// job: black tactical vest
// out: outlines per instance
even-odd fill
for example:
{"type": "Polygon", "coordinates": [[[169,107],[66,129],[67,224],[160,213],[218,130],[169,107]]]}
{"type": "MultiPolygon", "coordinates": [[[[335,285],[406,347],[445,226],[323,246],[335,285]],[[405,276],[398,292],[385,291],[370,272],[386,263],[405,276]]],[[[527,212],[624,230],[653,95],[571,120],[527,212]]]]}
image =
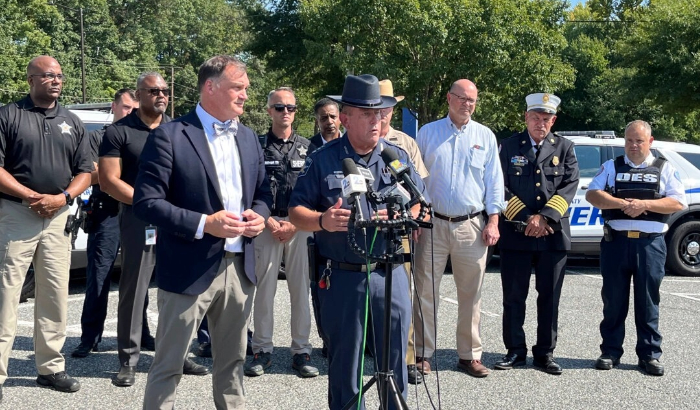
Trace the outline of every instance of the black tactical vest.
{"type": "MultiPolygon", "coordinates": [[[[660,193],[660,188],[661,170],[666,161],[664,158],[656,158],[651,165],[645,168],[634,168],[624,162],[624,156],[620,156],[615,159],[615,186],[606,190],[612,195],[617,198],[627,198],[647,200],[648,199],[659,199],[664,197],[660,193]]],[[[668,219],[670,215],[646,211],[648,212],[635,218],[631,218],[622,211],[618,209],[602,210],[602,215],[605,221],[616,220],[655,221],[665,223],[668,219]]]]}

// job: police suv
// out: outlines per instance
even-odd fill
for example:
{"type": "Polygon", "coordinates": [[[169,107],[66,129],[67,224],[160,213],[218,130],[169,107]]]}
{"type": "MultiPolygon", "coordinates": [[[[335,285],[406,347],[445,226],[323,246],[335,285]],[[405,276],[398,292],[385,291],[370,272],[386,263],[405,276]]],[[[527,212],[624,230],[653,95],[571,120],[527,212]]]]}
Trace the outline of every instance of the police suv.
{"type": "MultiPolygon", "coordinates": [[[[650,145],[653,156],[666,158],[680,174],[685,187],[689,209],[672,214],[668,222],[669,228],[665,238],[668,246],[666,268],[671,273],[686,276],[700,276],[700,146],[690,144],[660,141],[656,140],[650,145]]],[[[574,142],[580,171],[580,179],[578,189],[569,209],[572,240],[571,256],[600,256],[600,241],[603,235],[603,219],[600,209],[594,207],[586,201],[585,196],[589,184],[604,162],[624,154],[624,138],[616,138],[613,131],[560,131],[555,133],[574,142]]]]}

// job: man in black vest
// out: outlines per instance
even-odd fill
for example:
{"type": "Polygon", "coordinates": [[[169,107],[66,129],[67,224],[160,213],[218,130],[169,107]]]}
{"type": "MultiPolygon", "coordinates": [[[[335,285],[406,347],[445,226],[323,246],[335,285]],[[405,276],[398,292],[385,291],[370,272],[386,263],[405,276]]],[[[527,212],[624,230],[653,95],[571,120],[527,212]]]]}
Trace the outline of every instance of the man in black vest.
{"type": "Polygon", "coordinates": [[[500,151],[500,158],[504,177],[506,197],[508,204],[499,223],[503,298],[503,338],[507,351],[506,356],[495,365],[495,369],[506,370],[525,364],[527,349],[524,329],[525,307],[533,265],[536,279],[538,321],[536,343],[532,348],[534,366],[550,374],[561,374],[562,370],[552,357],[557,341],[558,309],[568,251],[571,247],[568,208],[577,190],[579,175],[579,169],[572,142],[551,133],[560,99],[553,94],[537,93],[527,96],[526,130],[503,141],[500,151]]]}
{"type": "Polygon", "coordinates": [[[666,246],[664,235],[668,229],[666,222],[669,215],[687,207],[684,189],[680,176],[670,163],[661,158],[656,159],[649,150],[653,139],[650,125],[639,119],[628,124],[625,130],[625,155],[606,162],[590,184],[586,197],[591,204],[603,210],[605,236],[601,242],[600,268],[602,277],[603,320],[599,326],[602,338],[601,355],[596,361],[595,368],[607,371],[619,364],[623,351],[625,324],[629,303],[630,281],[633,277],[635,321],[637,334],[636,352],[638,357],[638,366],[651,375],[662,376],[665,368],[659,361],[662,351],[660,346],[662,337],[658,329],[660,285],[665,272],[666,246]]]}

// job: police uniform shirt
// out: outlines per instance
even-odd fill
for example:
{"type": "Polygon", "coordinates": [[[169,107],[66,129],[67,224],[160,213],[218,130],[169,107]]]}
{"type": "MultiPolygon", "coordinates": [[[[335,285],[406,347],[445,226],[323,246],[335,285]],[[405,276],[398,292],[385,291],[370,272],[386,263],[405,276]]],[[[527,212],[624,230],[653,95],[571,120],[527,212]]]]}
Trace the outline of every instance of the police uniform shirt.
{"type": "Polygon", "coordinates": [[[89,143],[83,123],[77,116],[56,102],[53,108],[47,109],[36,107],[30,97],[28,96],[19,101],[0,108],[0,165],[21,184],[41,194],[58,195],[67,188],[74,176],[83,173],[89,173],[94,169],[89,152],[89,143]]]}
{"type": "MultiPolygon", "coordinates": [[[[662,196],[674,198],[683,205],[683,209],[687,209],[688,205],[685,195],[685,190],[679,174],[670,162],[666,161],[661,168],[661,178],[659,186],[659,192],[662,196]]],[[[628,219],[630,220],[613,220],[609,222],[610,227],[615,230],[622,231],[634,230],[649,233],[665,233],[668,229],[668,225],[662,222],[652,221],[647,221],[628,219]]],[[[616,174],[614,160],[614,158],[605,162],[589,185],[588,190],[605,190],[607,186],[614,187],[616,174]]],[[[636,165],[628,159],[627,155],[624,156],[625,163],[631,167],[636,168],[645,168],[651,165],[656,158],[650,153],[647,157],[640,165],[636,165]]]]}
{"type": "MultiPolygon", "coordinates": [[[[404,150],[386,141],[380,140],[366,162],[354,150],[348,138],[345,136],[329,142],[317,150],[308,157],[304,169],[300,173],[288,207],[300,206],[323,213],[335,204],[342,195],[342,181],[344,177],[342,170],[342,163],[345,158],[351,158],[360,166],[368,168],[375,177],[372,187],[373,191],[378,191],[395,183],[380,155],[385,146],[394,149],[403,163],[410,164],[409,175],[420,191],[424,193],[425,187],[422,180],[416,171],[407,154],[404,150]]],[[[344,263],[364,264],[365,260],[350,249],[348,245],[347,232],[330,232],[323,230],[315,232],[318,253],[321,257],[344,263]]],[[[366,237],[359,228],[355,230],[358,245],[363,249],[369,248],[374,236],[374,229],[367,229],[366,237]]],[[[384,234],[377,234],[371,254],[380,255],[386,252],[384,234]]],[[[365,218],[371,214],[365,195],[361,195],[361,204],[365,218]]],[[[347,198],[343,198],[342,208],[350,209],[347,198]]]]}
{"type": "Polygon", "coordinates": [[[310,141],[292,132],[292,134],[286,141],[277,137],[270,129],[267,134],[261,137],[265,141],[263,147],[267,177],[270,184],[274,200],[272,214],[279,216],[279,212],[286,213],[288,206],[291,193],[297,181],[298,176],[304,166],[308,154],[312,152],[310,149],[310,141]]]}
{"type": "MultiPolygon", "coordinates": [[[[151,129],[143,123],[137,114],[138,110],[133,110],[130,114],[113,124],[107,128],[100,146],[99,157],[117,158],[121,158],[121,180],[133,187],[138,173],[139,165],[139,158],[151,129]]],[[[161,124],[167,123],[172,119],[163,113],[161,124]]]]}

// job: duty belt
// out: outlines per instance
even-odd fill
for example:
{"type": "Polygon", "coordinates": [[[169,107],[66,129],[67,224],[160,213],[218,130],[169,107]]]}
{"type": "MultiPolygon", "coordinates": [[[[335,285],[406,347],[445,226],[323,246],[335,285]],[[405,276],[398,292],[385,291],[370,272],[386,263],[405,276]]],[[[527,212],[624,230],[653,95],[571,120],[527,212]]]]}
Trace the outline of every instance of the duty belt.
{"type": "Polygon", "coordinates": [[[638,231],[631,230],[625,231],[612,230],[612,233],[616,236],[621,236],[632,239],[651,238],[663,235],[662,233],[650,233],[638,231]]]}
{"type": "Polygon", "coordinates": [[[444,215],[435,212],[434,215],[436,218],[444,220],[450,222],[461,222],[467,220],[469,220],[475,218],[481,214],[483,212],[479,211],[481,212],[477,212],[470,214],[461,216],[451,217],[444,215]]]}
{"type": "MultiPolygon", "coordinates": [[[[344,263],[330,260],[330,267],[334,269],[338,269],[342,270],[360,272],[367,272],[367,264],[356,264],[344,263]]],[[[378,265],[377,263],[373,263],[369,265],[370,271],[374,271],[378,265]]],[[[323,261],[319,261],[319,263],[325,266],[326,263],[323,261]]]]}

